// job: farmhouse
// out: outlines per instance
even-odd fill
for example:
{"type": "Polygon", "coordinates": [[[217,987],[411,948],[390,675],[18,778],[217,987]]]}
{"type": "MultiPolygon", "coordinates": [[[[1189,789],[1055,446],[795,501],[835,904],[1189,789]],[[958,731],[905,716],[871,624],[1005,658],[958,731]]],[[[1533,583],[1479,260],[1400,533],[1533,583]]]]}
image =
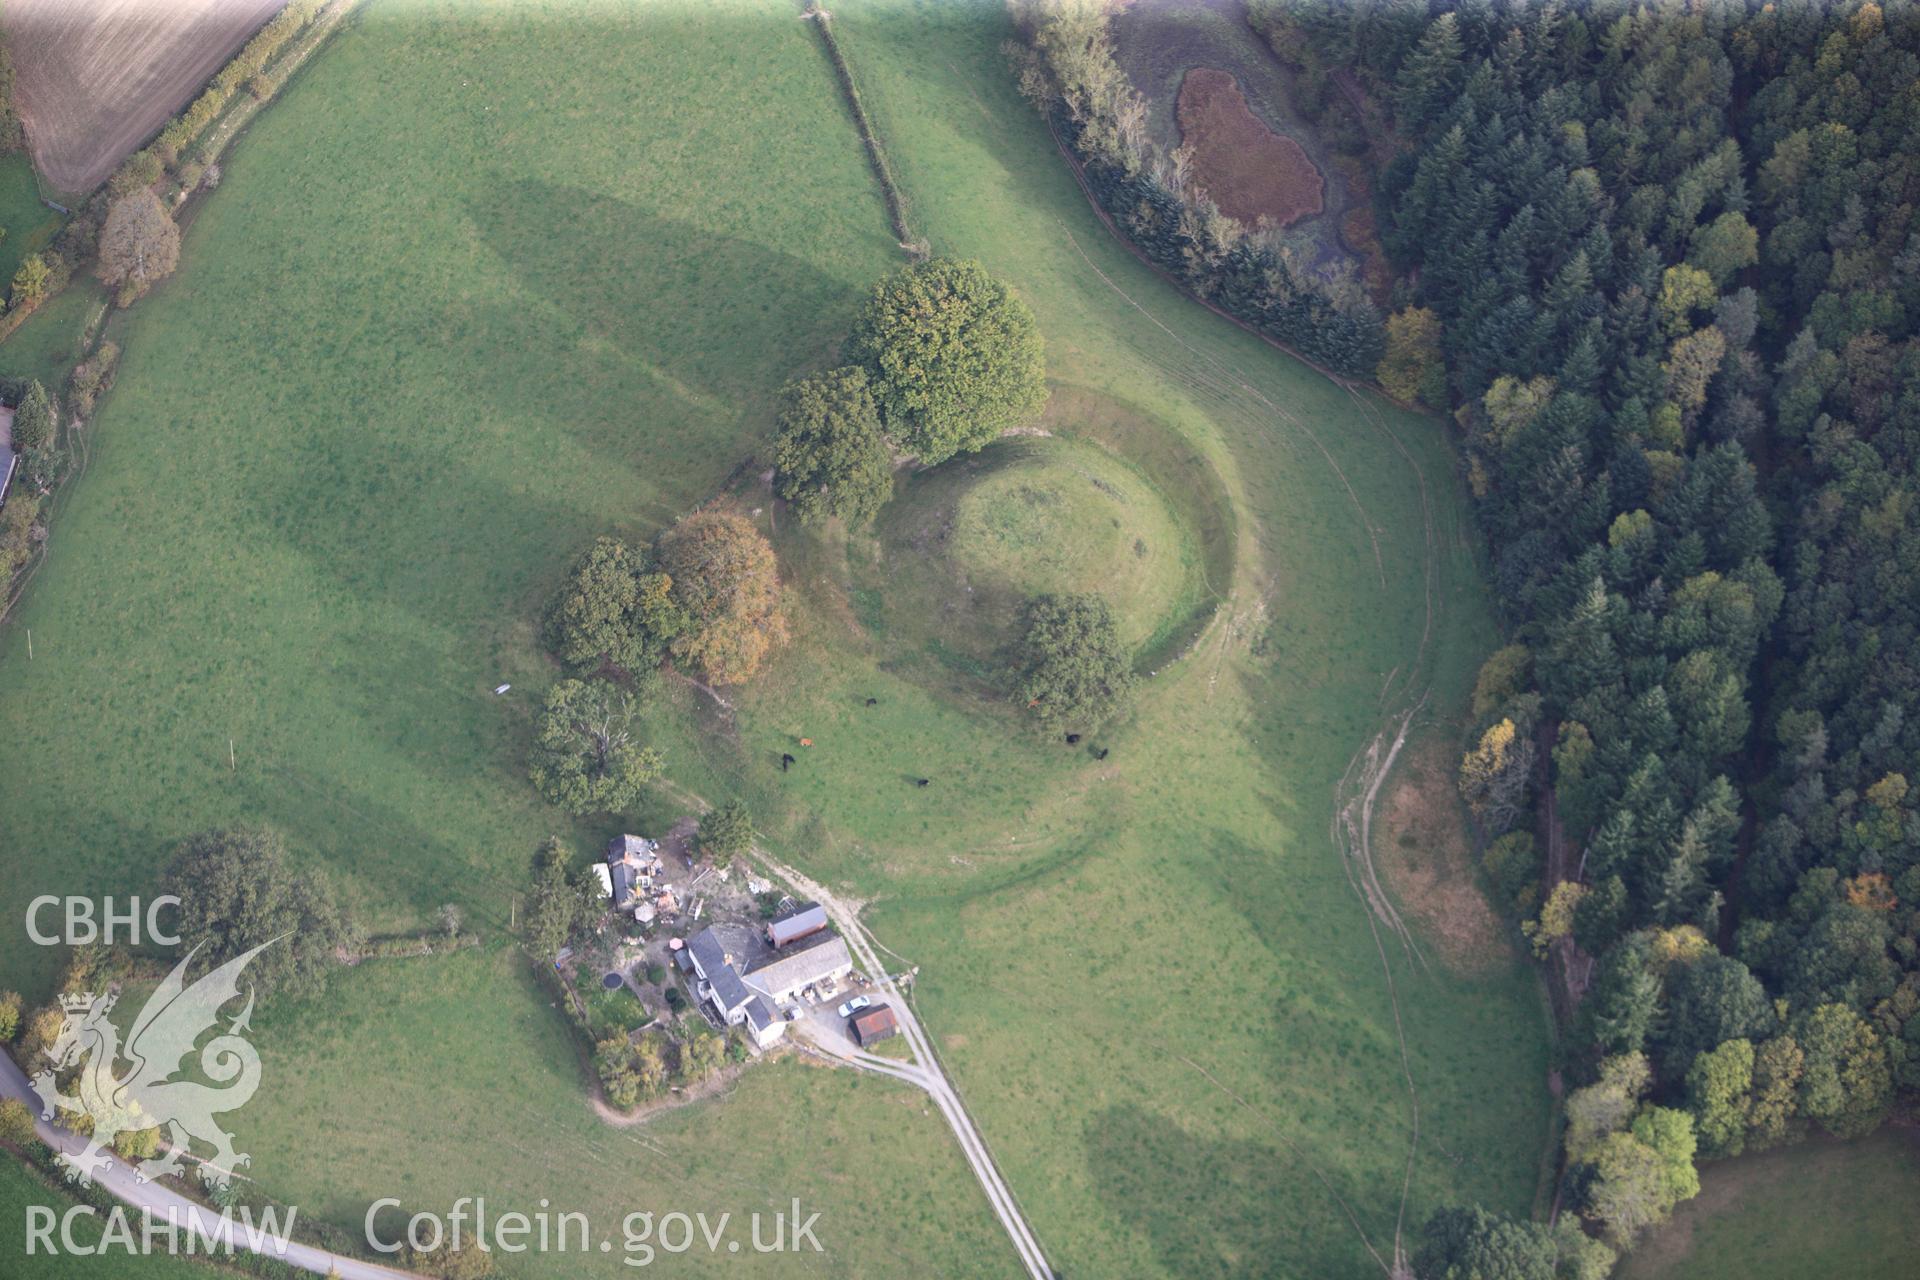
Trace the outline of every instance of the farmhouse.
{"type": "Polygon", "coordinates": [[[851,974],[853,965],[845,941],[831,934],[808,945],[775,954],[748,965],[738,939],[729,940],[724,925],[703,930],[689,941],[686,952],[697,979],[696,991],[725,1025],[747,1027],[761,1048],[778,1040],[786,1028],[781,1008],[792,1004],[808,988],[828,988],[851,974]]]}
{"type": "Polygon", "coordinates": [[[846,942],[836,935],[828,935],[805,947],[780,953],[755,965],[745,975],[746,983],[778,1004],[790,1002],[808,987],[830,986],[849,976],[853,966],[846,942]]]}

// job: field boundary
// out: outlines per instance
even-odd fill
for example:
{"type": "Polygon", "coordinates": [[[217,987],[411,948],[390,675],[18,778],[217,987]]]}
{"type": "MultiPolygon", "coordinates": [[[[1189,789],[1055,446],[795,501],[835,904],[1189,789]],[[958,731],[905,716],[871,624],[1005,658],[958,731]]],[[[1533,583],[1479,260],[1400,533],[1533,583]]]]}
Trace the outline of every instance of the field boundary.
{"type": "Polygon", "coordinates": [[[907,201],[894,176],[882,142],[867,110],[845,53],[832,29],[831,14],[815,2],[802,16],[802,20],[811,21],[818,31],[882,192],[890,222],[902,249],[912,258],[927,257],[925,241],[916,239],[910,227],[907,201]]]}
{"type": "MultiPolygon", "coordinates": [[[[331,0],[279,48],[280,57],[257,73],[271,85],[267,96],[240,95],[191,144],[196,159],[209,171],[261,110],[270,105],[306,62],[342,24],[361,0],[331,0]]],[[[66,506],[65,499],[89,469],[92,453],[85,429],[111,391],[112,371],[86,419],[64,412],[59,437],[73,462],[69,471],[46,497],[39,520],[47,536],[39,540],[30,560],[14,574],[4,598],[0,598],[0,625],[5,623],[50,554],[54,516],[66,506]]],[[[127,308],[115,306],[111,296],[87,323],[75,365],[83,364],[98,351],[108,329],[127,308]]],[[[191,187],[177,185],[166,202],[170,216],[184,230],[202,203],[189,198],[213,189],[197,180],[191,187]]],[[[26,309],[9,310],[0,324],[0,346],[56,294],[51,292],[26,309]]],[[[67,287],[72,287],[71,276],[91,265],[85,259],[71,266],[67,287]]],[[[246,56],[244,48],[227,66],[246,56]]],[[[66,388],[48,388],[56,396],[66,388]]]]}

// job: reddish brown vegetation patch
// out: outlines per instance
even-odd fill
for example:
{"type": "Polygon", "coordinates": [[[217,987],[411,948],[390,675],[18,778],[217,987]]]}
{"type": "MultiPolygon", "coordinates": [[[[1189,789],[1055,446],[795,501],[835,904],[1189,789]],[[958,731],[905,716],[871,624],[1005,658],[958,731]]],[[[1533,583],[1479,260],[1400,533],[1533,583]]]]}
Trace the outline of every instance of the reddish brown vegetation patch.
{"type": "Polygon", "coordinates": [[[1281,227],[1322,210],[1323,177],[1300,145],[1291,138],[1276,133],[1251,112],[1233,74],[1212,68],[1194,68],[1185,75],[1177,102],[1177,115],[1183,143],[1191,149],[1194,178],[1225,214],[1249,226],[1266,217],[1281,227]]]}
{"type": "Polygon", "coordinates": [[[1501,962],[1507,954],[1503,927],[1476,883],[1473,855],[1454,786],[1453,753],[1443,734],[1429,732],[1423,739],[1410,743],[1385,791],[1374,834],[1374,857],[1403,911],[1416,922],[1421,940],[1431,944],[1442,963],[1457,972],[1475,974],[1501,962]]]}
{"type": "Polygon", "coordinates": [[[6,0],[5,29],[16,73],[16,106],[24,122],[36,167],[52,188],[72,194],[89,190],[167,122],[282,4],[285,0],[6,0]]]}

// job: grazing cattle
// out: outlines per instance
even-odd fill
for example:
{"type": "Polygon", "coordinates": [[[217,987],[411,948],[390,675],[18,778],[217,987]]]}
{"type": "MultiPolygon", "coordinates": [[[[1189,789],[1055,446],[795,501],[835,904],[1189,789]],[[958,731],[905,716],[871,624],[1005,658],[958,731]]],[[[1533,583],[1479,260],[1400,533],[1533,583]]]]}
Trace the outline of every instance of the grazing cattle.
{"type": "Polygon", "coordinates": [[[1110,749],[1106,748],[1101,748],[1096,754],[1095,758],[1098,760],[1106,760],[1110,749]]]}
{"type": "Polygon", "coordinates": [[[927,787],[930,783],[930,779],[926,778],[918,778],[915,784],[919,787],[927,787]]]}
{"type": "Polygon", "coordinates": [[[789,753],[783,753],[781,759],[781,767],[783,772],[787,771],[790,765],[796,761],[796,757],[789,753]]]}
{"type": "Polygon", "coordinates": [[[1065,740],[1068,745],[1077,745],[1081,740],[1081,735],[1076,733],[1069,733],[1065,735],[1065,740]]]}
{"type": "Polygon", "coordinates": [[[872,707],[877,705],[877,698],[871,697],[866,698],[865,706],[872,707]]]}

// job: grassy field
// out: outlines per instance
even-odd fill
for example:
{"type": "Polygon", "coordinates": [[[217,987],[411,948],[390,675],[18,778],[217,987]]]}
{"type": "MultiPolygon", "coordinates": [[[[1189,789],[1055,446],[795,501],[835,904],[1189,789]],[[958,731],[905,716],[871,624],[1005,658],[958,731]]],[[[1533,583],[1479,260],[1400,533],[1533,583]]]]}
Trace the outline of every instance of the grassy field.
{"type": "Polygon", "coordinates": [[[903,478],[896,500],[882,513],[870,553],[856,561],[861,624],[871,632],[891,632],[902,645],[950,655],[967,670],[994,673],[1025,599],[1040,593],[1102,592],[1114,609],[1122,640],[1142,647],[1192,614],[1205,587],[1195,536],[1141,474],[1116,455],[1063,439],[1010,441],[927,473],[903,478]]]}
{"type": "Polygon", "coordinates": [[[1915,1188],[1920,1186],[1920,1136],[1909,1128],[1884,1131],[1850,1144],[1827,1141],[1704,1166],[1700,1197],[1679,1207],[1671,1222],[1650,1235],[1623,1263],[1617,1275],[1622,1280],[1792,1280],[1814,1276],[1846,1277],[1850,1280],[1904,1280],[1913,1276],[1920,1251],[1920,1216],[1915,1213],[1915,1188]]]}
{"type": "MultiPolygon", "coordinates": [[[[143,892],[173,841],[214,823],[269,821],[336,877],[372,928],[416,926],[447,900],[497,937],[535,840],[554,829],[586,846],[679,815],[684,792],[749,797],[782,856],[869,899],[879,939],[921,968],[922,1011],[1057,1267],[1070,1275],[1360,1275],[1434,1204],[1464,1198],[1524,1210],[1546,1128],[1546,1046],[1533,979],[1509,954],[1465,972],[1376,937],[1327,831],[1343,773],[1390,711],[1430,688],[1434,715],[1452,712],[1493,636],[1450,454],[1436,425],[1348,393],[1175,294],[1106,235],[1005,70],[997,8],[847,0],[835,19],[933,249],[979,257],[1030,300],[1047,339],[1058,426],[1153,501],[1180,572],[1156,590],[1148,688],[1103,761],[1034,736],[877,617],[925,615],[912,584],[868,572],[886,537],[803,534],[740,475],[795,589],[794,645],[729,711],[675,683],[650,715],[673,782],[630,822],[568,822],[536,803],[522,771],[531,710],[552,673],[537,647],[537,615],[579,547],[600,530],[645,537],[767,451],[770,401],[783,378],[828,363],[869,282],[900,259],[819,47],[789,5],[551,13],[375,1],[256,124],[186,238],[181,273],[128,318],[119,382],[93,425],[93,466],[61,514],[49,561],[0,646],[4,914],[35,894],[143,892]],[[1409,1069],[1420,1100],[1421,1140],[1409,1169],[1409,1069]],[[817,744],[787,776],[777,761],[804,734],[817,744]]],[[[830,1214],[834,1274],[1005,1274],[1012,1258],[938,1119],[893,1087],[791,1064],[747,1073],[728,1098],[619,1131],[594,1120],[558,1016],[507,952],[362,965],[313,1006],[261,1010],[257,1040],[275,1078],[235,1121],[259,1179],[306,1212],[354,1226],[374,1195],[434,1206],[463,1193],[569,1205],[754,1209],[796,1194],[830,1214]]],[[[5,984],[42,990],[55,958],[5,936],[5,984]]],[[[0,356],[54,351],[71,306],[36,318],[0,356]]],[[[549,1257],[528,1274],[578,1275],[579,1260],[549,1257]]],[[[1099,559],[1047,572],[1097,576],[1099,559]]]]}
{"type": "Polygon", "coordinates": [[[4,228],[4,238],[0,238],[0,288],[9,283],[25,257],[47,246],[58,232],[63,222],[61,214],[42,203],[31,161],[23,154],[0,156],[0,228],[4,228]]]}
{"type": "MultiPolygon", "coordinates": [[[[117,1243],[100,1256],[37,1252],[32,1258],[25,1255],[28,1207],[43,1206],[62,1216],[78,1202],[49,1188],[40,1178],[11,1158],[0,1158],[0,1258],[6,1259],[5,1274],[12,1280],[121,1280],[124,1276],[143,1280],[212,1280],[234,1274],[227,1270],[167,1256],[130,1257],[117,1243]]],[[[75,1241],[88,1249],[97,1246],[107,1224],[104,1215],[76,1218],[72,1233],[75,1241]]],[[[128,1219],[137,1240],[141,1225],[138,1217],[128,1219]]],[[[60,1228],[55,1225],[53,1239],[60,1242],[60,1228]]]]}
{"type": "MultiPolygon", "coordinates": [[[[1013,1260],[943,1123],[916,1091],[876,1078],[830,1071],[793,1057],[746,1072],[714,1102],[658,1114],[639,1127],[614,1128],[600,1122],[582,1101],[577,1060],[559,1018],[515,951],[503,947],[430,960],[371,962],[345,976],[321,1007],[276,1014],[255,1037],[279,1074],[244,1113],[252,1175],[312,1215],[358,1227],[373,1197],[394,1196],[410,1209],[444,1209],[462,1195],[486,1194],[493,1204],[533,1211],[540,1201],[587,1214],[596,1238],[618,1235],[627,1213],[731,1212],[740,1223],[790,1207],[793,1196],[821,1217],[817,1234],[827,1254],[792,1257],[688,1254],[669,1272],[823,1273],[889,1277],[905,1266],[934,1275],[1003,1274],[1013,1260]],[[341,1070],[342,1046],[353,1046],[354,1070],[341,1070]]],[[[516,1259],[514,1275],[628,1274],[600,1258],[575,1254],[516,1259]]]]}

